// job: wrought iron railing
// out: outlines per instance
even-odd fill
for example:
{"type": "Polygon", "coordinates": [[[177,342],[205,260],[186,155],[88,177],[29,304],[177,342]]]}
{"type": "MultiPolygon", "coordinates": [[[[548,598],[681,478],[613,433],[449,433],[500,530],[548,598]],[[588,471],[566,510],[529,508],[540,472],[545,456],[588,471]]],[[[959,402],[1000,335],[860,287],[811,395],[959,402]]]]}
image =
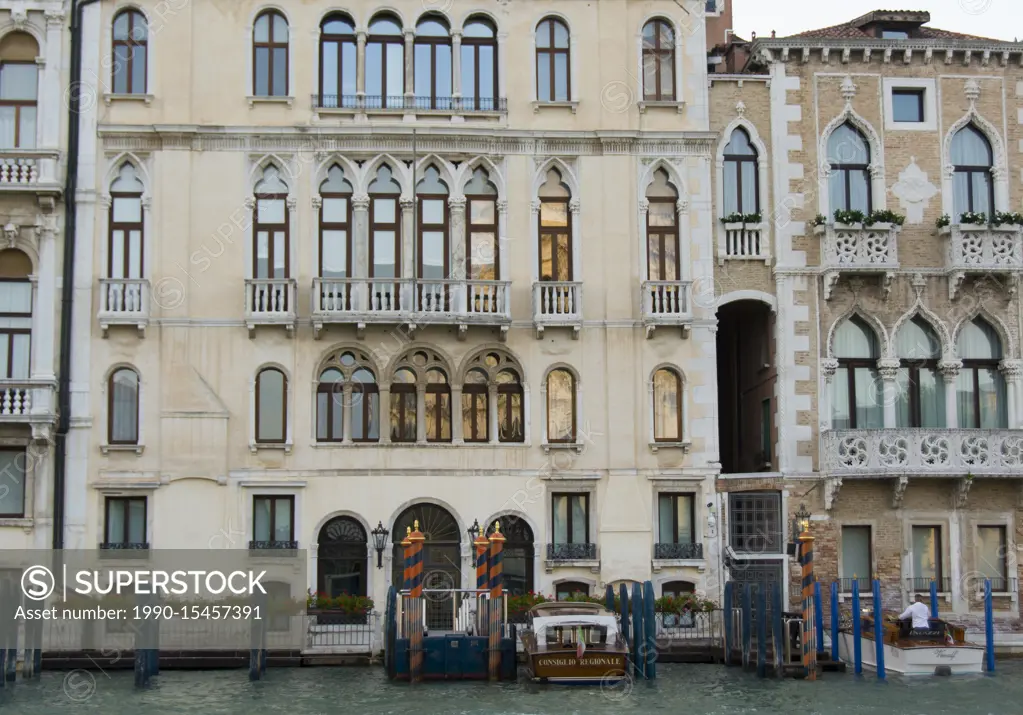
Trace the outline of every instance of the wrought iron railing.
{"type": "Polygon", "coordinates": [[[150,544],[147,542],[103,542],[99,544],[100,558],[146,558],[150,549],[150,544]]]}
{"type": "Polygon", "coordinates": [[[871,596],[872,582],[870,576],[865,577],[843,578],[839,579],[839,589],[840,593],[852,593],[853,589],[853,584],[858,582],[859,588],[859,593],[863,596],[871,596]]]}
{"type": "Polygon", "coordinates": [[[656,543],[654,546],[654,559],[676,560],[689,559],[703,559],[703,547],[702,543],[656,543]]]}
{"type": "Polygon", "coordinates": [[[941,593],[949,593],[951,590],[950,586],[951,580],[947,577],[936,579],[929,577],[907,577],[906,580],[908,590],[919,592],[929,592],[932,581],[936,581],[938,585],[938,591],[941,593]]]}
{"type": "Polygon", "coordinates": [[[298,542],[294,540],[254,540],[249,542],[248,548],[251,550],[296,550],[298,547],[298,542]]]}
{"type": "Polygon", "coordinates": [[[315,109],[342,109],[378,111],[408,111],[425,112],[429,111],[463,113],[505,113],[507,109],[507,98],[481,97],[426,96],[396,95],[345,95],[313,94],[312,101],[315,109]]]}
{"type": "Polygon", "coordinates": [[[549,543],[547,546],[547,560],[554,561],[593,560],[597,559],[597,545],[594,543],[549,543]]]}

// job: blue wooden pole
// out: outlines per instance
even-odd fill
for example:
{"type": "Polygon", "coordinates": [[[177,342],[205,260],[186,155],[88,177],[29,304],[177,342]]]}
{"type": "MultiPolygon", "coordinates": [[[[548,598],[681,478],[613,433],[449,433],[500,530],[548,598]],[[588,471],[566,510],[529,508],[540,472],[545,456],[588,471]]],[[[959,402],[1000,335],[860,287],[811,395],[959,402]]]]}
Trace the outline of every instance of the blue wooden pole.
{"type": "Polygon", "coordinates": [[[725,583],[724,590],[724,598],[722,606],[722,614],[724,621],[723,627],[724,637],[724,663],[731,666],[731,653],[734,643],[734,634],[733,630],[734,620],[734,591],[733,582],[730,581],[725,583]]]}
{"type": "Polygon", "coordinates": [[[882,619],[883,613],[881,599],[880,581],[876,578],[873,582],[874,634],[876,657],[876,667],[878,679],[883,680],[886,678],[884,659],[884,653],[883,634],[884,632],[882,619]]]}
{"type": "Polygon", "coordinates": [[[646,648],[644,618],[645,607],[642,586],[636,582],[633,586],[633,629],[635,644],[634,648],[635,652],[634,670],[636,679],[645,679],[646,648]]]}
{"type": "Polygon", "coordinates": [[[632,652],[630,640],[631,636],[630,623],[630,604],[627,586],[621,583],[620,588],[621,629],[629,647],[630,653],[634,655],[634,650],[632,652]]]}
{"type": "Polygon", "coordinates": [[[937,583],[932,579],[930,583],[930,602],[931,618],[935,619],[939,619],[939,607],[937,583]]]}
{"type": "Polygon", "coordinates": [[[614,601],[615,599],[613,586],[609,583],[606,587],[605,600],[605,604],[607,609],[613,612],[615,610],[615,606],[614,601]]]}
{"type": "Polygon", "coordinates": [[[857,674],[862,674],[861,614],[860,603],[859,582],[859,578],[854,578],[852,585],[852,611],[853,633],[853,649],[854,671],[857,674]]]}
{"type": "Polygon", "coordinates": [[[993,609],[991,587],[991,583],[990,579],[985,579],[984,600],[985,628],[985,648],[986,670],[994,673],[995,667],[994,650],[993,609]]]}
{"type": "Polygon", "coordinates": [[[751,659],[751,643],[752,639],[751,626],[751,585],[748,583],[743,584],[742,599],[742,665],[744,669],[749,667],[751,659]]]}
{"type": "Polygon", "coordinates": [[[840,658],[839,647],[839,618],[838,595],[838,581],[833,581],[830,587],[831,623],[831,657],[833,662],[839,662],[840,658]]]}
{"type": "Polygon", "coordinates": [[[656,662],[658,657],[656,639],[656,625],[654,589],[651,581],[644,581],[644,598],[645,604],[644,621],[647,647],[646,658],[646,676],[648,680],[656,680],[656,662]]]}
{"type": "Polygon", "coordinates": [[[824,650],[823,605],[821,595],[820,583],[815,580],[814,585],[815,627],[817,643],[816,644],[817,652],[823,654],[824,650]]]}
{"type": "Polygon", "coordinates": [[[772,606],[774,661],[777,677],[782,677],[784,674],[784,651],[786,643],[786,635],[784,629],[782,614],[783,609],[782,602],[782,585],[775,581],[772,585],[772,606]]]}
{"type": "Polygon", "coordinates": [[[766,581],[758,584],[756,596],[757,632],[757,673],[758,677],[762,678],[766,677],[766,655],[767,633],[767,623],[768,617],[766,603],[766,581]]]}

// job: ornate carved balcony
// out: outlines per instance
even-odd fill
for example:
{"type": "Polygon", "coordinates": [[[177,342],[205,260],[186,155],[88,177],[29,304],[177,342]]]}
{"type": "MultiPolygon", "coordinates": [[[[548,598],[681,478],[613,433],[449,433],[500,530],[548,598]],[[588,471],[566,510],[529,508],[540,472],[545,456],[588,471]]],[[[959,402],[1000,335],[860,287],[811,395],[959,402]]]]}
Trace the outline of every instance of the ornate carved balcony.
{"type": "Polygon", "coordinates": [[[100,305],[98,317],[103,337],[107,336],[110,325],[127,325],[136,327],[141,337],[143,337],[150,318],[150,292],[149,281],[145,279],[100,279],[100,305]]]}
{"type": "Polygon", "coordinates": [[[577,339],[582,326],[582,283],[567,281],[539,281],[533,283],[533,301],[534,323],[537,339],[542,338],[545,327],[571,327],[573,331],[573,338],[577,339]]]}
{"type": "Polygon", "coordinates": [[[880,274],[884,293],[887,297],[894,274],[899,267],[897,239],[900,230],[898,226],[886,223],[877,223],[870,226],[837,224],[816,227],[816,232],[822,237],[821,264],[824,274],[824,294],[826,300],[830,299],[833,288],[842,275],[880,274]]]}
{"type": "Polygon", "coordinates": [[[52,424],[56,422],[55,382],[25,379],[0,379],[0,423],[31,424],[34,439],[49,440],[52,424]]]}
{"type": "Polygon", "coordinates": [[[368,323],[387,324],[407,323],[411,330],[431,324],[457,325],[462,339],[469,325],[500,326],[503,340],[511,321],[509,297],[510,281],[460,280],[415,281],[402,278],[383,279],[353,278],[344,279],[314,278],[312,287],[314,336],[318,337],[325,324],[355,324],[360,334],[368,323]]]}
{"type": "Polygon", "coordinates": [[[61,185],[57,173],[59,152],[54,151],[21,150],[9,149],[0,152],[0,193],[15,192],[31,193],[55,196],[61,192],[61,185]]]}
{"type": "Polygon", "coordinates": [[[993,476],[1018,476],[1023,473],[1023,430],[945,429],[906,429],[849,430],[833,430],[822,433],[821,453],[825,472],[829,478],[931,476],[964,478],[968,475],[993,476]]]}
{"type": "Polygon", "coordinates": [[[949,297],[954,300],[967,274],[1004,274],[1014,278],[1012,290],[1015,290],[1015,282],[1023,270],[1023,226],[995,226],[962,224],[945,227],[941,232],[948,242],[946,257],[946,267],[949,273],[949,297]]]}
{"type": "Polygon", "coordinates": [[[647,281],[642,284],[641,298],[642,302],[642,316],[648,339],[652,337],[657,327],[664,326],[681,327],[683,337],[688,337],[693,318],[692,309],[692,283],[687,281],[647,281]]]}
{"type": "Polygon", "coordinates": [[[654,560],[699,560],[703,559],[703,547],[702,543],[656,543],[654,546],[654,560]]]}
{"type": "Polygon", "coordinates": [[[254,336],[256,325],[281,325],[287,329],[289,337],[293,335],[297,319],[296,312],[296,282],[292,279],[245,279],[245,304],[246,322],[250,337],[254,336]]]}

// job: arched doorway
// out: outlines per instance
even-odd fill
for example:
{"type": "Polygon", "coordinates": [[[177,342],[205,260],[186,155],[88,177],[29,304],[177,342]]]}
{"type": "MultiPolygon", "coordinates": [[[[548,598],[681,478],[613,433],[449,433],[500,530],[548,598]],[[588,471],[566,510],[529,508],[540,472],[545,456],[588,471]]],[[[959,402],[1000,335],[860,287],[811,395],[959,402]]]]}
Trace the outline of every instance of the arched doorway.
{"type": "Polygon", "coordinates": [[[757,300],[740,300],[721,306],[718,311],[717,352],[720,456],[723,473],[746,473],[775,470],[776,466],[775,384],[777,375],[775,363],[775,317],[768,305],[757,300]]]}
{"type": "MultiPolygon", "coordinates": [[[[524,519],[513,516],[506,516],[497,520],[500,524],[501,532],[506,538],[502,552],[503,589],[514,595],[521,595],[534,591],[534,562],[535,552],[533,531],[524,519]]],[[[494,532],[494,527],[492,522],[487,531],[488,539],[494,532]]]]}
{"type": "Polygon", "coordinates": [[[318,536],[317,553],[317,591],[335,597],[343,594],[367,596],[367,573],[368,545],[366,530],[356,519],[346,516],[338,516],[328,521],[321,529],[318,536]]]}
{"type": "MultiPolygon", "coordinates": [[[[404,587],[404,552],[400,542],[406,537],[408,527],[414,528],[414,522],[418,520],[420,532],[425,536],[423,552],[423,587],[427,590],[441,589],[446,590],[461,588],[461,556],[460,547],[461,535],[457,520],[445,508],[429,503],[422,503],[411,506],[399,515],[394,524],[392,535],[394,554],[392,565],[392,584],[399,590],[404,587]]],[[[453,607],[451,594],[427,593],[426,598],[427,608],[426,623],[429,630],[450,630],[453,624],[453,607]]]]}

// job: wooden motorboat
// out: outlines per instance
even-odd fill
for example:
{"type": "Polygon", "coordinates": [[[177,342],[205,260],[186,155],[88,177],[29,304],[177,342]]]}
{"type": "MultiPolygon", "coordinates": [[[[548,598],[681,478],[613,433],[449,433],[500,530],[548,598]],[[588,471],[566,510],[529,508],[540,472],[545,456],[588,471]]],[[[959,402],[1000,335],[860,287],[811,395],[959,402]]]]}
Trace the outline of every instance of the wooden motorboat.
{"type": "Polygon", "coordinates": [[[580,602],[548,602],[536,605],[529,611],[527,625],[521,634],[530,676],[534,681],[565,684],[612,684],[626,677],[629,649],[620,631],[616,615],[599,604],[580,602]]]}
{"type": "MultiPolygon", "coordinates": [[[[882,638],[885,670],[910,675],[934,675],[940,668],[947,667],[949,674],[969,674],[982,672],[984,650],[982,646],[970,643],[965,638],[965,629],[938,619],[929,619],[930,628],[925,631],[912,631],[909,621],[883,622],[882,638]]],[[[876,648],[874,638],[874,622],[872,617],[862,616],[861,621],[861,659],[864,666],[876,669],[876,648]]],[[[848,663],[854,663],[854,635],[851,629],[842,629],[840,633],[840,657],[848,663]]]]}

